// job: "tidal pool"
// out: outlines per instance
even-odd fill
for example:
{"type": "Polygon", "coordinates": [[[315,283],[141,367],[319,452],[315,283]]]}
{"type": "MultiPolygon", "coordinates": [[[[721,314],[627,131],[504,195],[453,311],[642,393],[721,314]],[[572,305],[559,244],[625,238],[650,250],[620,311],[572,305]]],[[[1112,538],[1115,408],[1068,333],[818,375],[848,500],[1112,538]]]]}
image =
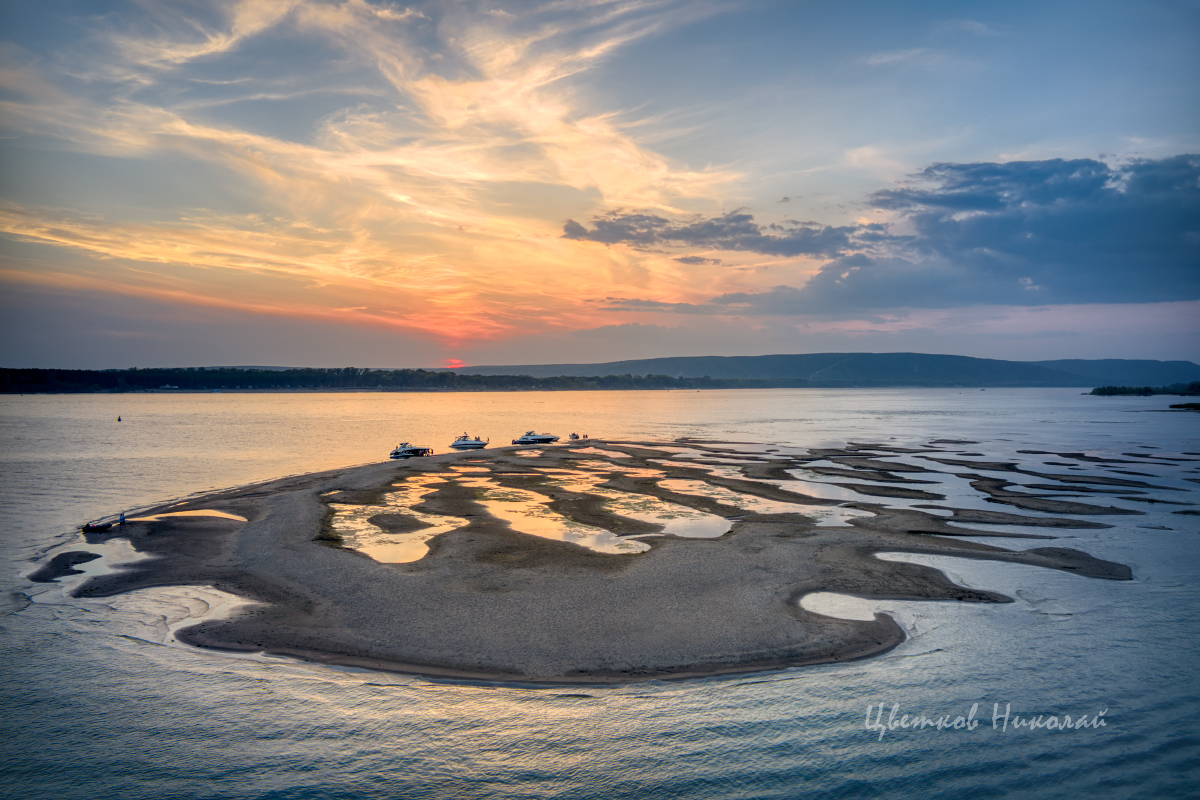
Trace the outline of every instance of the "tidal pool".
{"type": "Polygon", "coordinates": [[[601,455],[613,458],[632,458],[629,454],[621,452],[594,447],[588,447],[584,448],[572,448],[570,452],[601,455]]]}
{"type": "Polygon", "coordinates": [[[848,508],[807,505],[777,501],[752,495],[740,493],[724,487],[716,486],[697,480],[675,479],[659,480],[659,485],[674,492],[705,497],[755,513],[768,514],[794,513],[804,515],[814,520],[818,527],[845,525],[848,518],[871,516],[871,512],[848,508]]]}
{"type": "Polygon", "coordinates": [[[344,545],[383,563],[405,563],[421,560],[428,552],[427,541],[437,535],[469,524],[469,520],[458,517],[424,513],[411,508],[447,481],[444,477],[427,474],[416,474],[399,484],[386,494],[384,503],[376,505],[329,504],[334,511],[330,524],[335,532],[342,537],[344,545]],[[407,515],[428,526],[415,531],[392,533],[371,522],[372,517],[389,513],[407,515]]]}
{"type": "Polygon", "coordinates": [[[649,550],[649,545],[634,539],[618,536],[606,530],[568,519],[549,508],[550,499],[535,492],[502,486],[490,478],[473,477],[461,477],[459,484],[477,489],[482,494],[478,501],[492,515],[509,523],[513,530],[531,535],[577,544],[597,552],[616,554],[635,554],[649,550]]]}
{"type": "MultiPolygon", "coordinates": [[[[599,486],[607,477],[583,471],[575,471],[569,477],[563,476],[550,482],[555,485],[570,491],[597,495],[605,498],[605,507],[615,514],[663,526],[662,533],[645,535],[670,535],[688,538],[716,538],[727,532],[732,526],[732,522],[722,517],[659,499],[651,495],[617,491],[599,486]]],[[[659,480],[660,485],[665,484],[665,480],[659,480]]]]}
{"type": "Polygon", "coordinates": [[[167,518],[180,517],[215,517],[243,522],[248,521],[245,517],[225,512],[208,509],[203,509],[199,510],[194,510],[175,512],[166,512],[154,515],[127,518],[126,522],[152,522],[167,518]]]}

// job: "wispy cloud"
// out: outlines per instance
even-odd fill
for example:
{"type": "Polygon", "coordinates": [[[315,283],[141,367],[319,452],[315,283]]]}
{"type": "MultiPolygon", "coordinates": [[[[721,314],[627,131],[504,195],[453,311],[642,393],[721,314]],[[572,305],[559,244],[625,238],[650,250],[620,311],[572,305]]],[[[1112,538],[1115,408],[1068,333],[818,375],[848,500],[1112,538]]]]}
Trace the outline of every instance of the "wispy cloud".
{"type": "Polygon", "coordinates": [[[907,63],[924,65],[932,63],[940,59],[940,55],[926,48],[914,48],[908,49],[874,53],[866,58],[866,63],[872,66],[881,66],[907,63]]]}
{"type": "Polygon", "coordinates": [[[864,61],[868,66],[895,70],[908,68],[943,72],[973,68],[977,66],[961,48],[948,49],[942,48],[918,47],[896,50],[875,52],[865,57],[864,61]]]}
{"type": "MultiPolygon", "coordinates": [[[[245,0],[214,7],[207,16],[154,6],[122,27],[110,19],[89,45],[103,58],[88,73],[74,54],[60,55],[73,69],[47,70],[27,62],[3,76],[18,95],[0,106],[10,128],[79,152],[149,162],[178,157],[210,165],[223,183],[255,201],[261,213],[236,215],[181,206],[175,222],[130,222],[75,210],[10,205],[1,224],[10,237],[88,253],[97,259],[233,271],[260,276],[260,292],[270,293],[270,275],[301,279],[315,286],[371,287],[414,311],[395,318],[453,336],[490,336],[524,326],[543,326],[593,310],[562,308],[547,314],[542,297],[610,275],[611,255],[566,252],[579,247],[556,239],[564,201],[581,210],[633,204],[675,212],[678,204],[708,197],[735,177],[729,172],[676,165],[637,140],[613,111],[590,109],[573,82],[630,42],[703,10],[665,2],[561,2],[498,16],[450,3],[415,9],[352,0],[338,4],[245,0]],[[351,105],[313,119],[308,132],[284,138],[250,130],[219,110],[252,101],[291,101],[327,90],[344,93],[350,75],[360,89],[351,105]],[[284,87],[272,75],[237,75],[246,55],[267,56],[306,39],[320,43],[321,57],[284,87]]],[[[118,270],[113,283],[131,279],[118,270]]]]}
{"type": "Polygon", "coordinates": [[[1000,25],[994,22],[990,23],[964,18],[945,21],[935,26],[935,31],[953,34],[960,34],[965,33],[975,37],[994,37],[1012,35],[1006,25],[1000,25]]]}
{"type": "Polygon", "coordinates": [[[246,40],[274,27],[299,5],[299,0],[242,0],[217,7],[216,13],[220,18],[217,26],[210,27],[195,17],[184,13],[177,6],[149,4],[143,8],[150,17],[145,20],[151,30],[140,34],[117,31],[112,34],[112,43],[129,64],[153,68],[161,68],[179,65],[202,58],[227,53],[241,46],[246,40]]]}

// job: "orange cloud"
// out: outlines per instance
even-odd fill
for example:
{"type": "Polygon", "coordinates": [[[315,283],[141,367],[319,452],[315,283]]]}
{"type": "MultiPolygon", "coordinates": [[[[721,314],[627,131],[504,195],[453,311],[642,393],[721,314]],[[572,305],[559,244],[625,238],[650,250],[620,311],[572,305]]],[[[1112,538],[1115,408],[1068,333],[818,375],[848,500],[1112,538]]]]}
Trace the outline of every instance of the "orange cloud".
{"type": "MultiPolygon", "coordinates": [[[[18,97],[0,104],[10,126],[23,133],[49,137],[78,152],[127,159],[169,171],[172,157],[208,165],[214,182],[251,200],[261,211],[251,214],[186,206],[136,218],[106,211],[11,204],[0,211],[0,233],[21,241],[86,255],[88,276],[64,270],[56,281],[102,280],[113,292],[163,292],[189,303],[235,303],[267,313],[317,314],[420,331],[450,342],[592,326],[602,321],[590,297],[651,291],[687,294],[698,276],[651,254],[610,251],[560,239],[563,220],[625,205],[677,212],[681,203],[709,203],[737,178],[734,173],[676,165],[637,140],[614,112],[590,109],[573,81],[629,42],[686,13],[651,3],[581,6],[559,19],[542,9],[515,16],[450,15],[440,21],[440,50],[418,45],[413,31],[424,17],[355,0],[339,4],[245,0],[226,5],[224,25],[214,27],[163,16],[148,35],[121,31],[103,42],[109,60],[87,65],[93,78],[117,85],[114,95],[91,94],[31,69],[9,71],[6,81],[18,97]],[[213,115],[214,102],[151,102],[192,85],[200,67],[252,50],[264,36],[315,36],[378,77],[370,92],[385,99],[365,107],[357,100],[323,118],[311,136],[293,139],[250,130],[213,115]]],[[[253,74],[226,82],[229,103],[247,98],[293,99],[314,91],[313,85],[265,93],[253,74]]]]}

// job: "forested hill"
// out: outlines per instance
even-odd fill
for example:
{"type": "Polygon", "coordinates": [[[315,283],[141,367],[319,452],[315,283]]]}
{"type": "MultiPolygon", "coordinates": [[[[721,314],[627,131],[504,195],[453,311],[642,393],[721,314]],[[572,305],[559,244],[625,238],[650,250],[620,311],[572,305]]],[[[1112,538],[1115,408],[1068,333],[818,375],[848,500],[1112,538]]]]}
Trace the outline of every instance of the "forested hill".
{"type": "Polygon", "coordinates": [[[506,374],[586,376],[616,374],[657,374],[683,378],[702,376],[745,380],[800,381],[812,387],[895,386],[971,386],[975,387],[1010,386],[1136,386],[1184,383],[1200,380],[1200,366],[1192,362],[1118,359],[1026,362],[919,353],[820,353],[753,356],[671,357],[589,364],[556,364],[465,367],[460,372],[479,375],[506,374]]]}

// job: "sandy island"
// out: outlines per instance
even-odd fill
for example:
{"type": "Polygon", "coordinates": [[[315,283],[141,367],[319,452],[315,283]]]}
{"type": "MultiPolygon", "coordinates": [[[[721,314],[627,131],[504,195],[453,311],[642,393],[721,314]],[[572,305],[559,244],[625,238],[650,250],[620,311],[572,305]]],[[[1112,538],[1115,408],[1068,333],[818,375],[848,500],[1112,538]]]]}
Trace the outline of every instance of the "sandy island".
{"type": "MultiPolygon", "coordinates": [[[[149,514],[212,508],[244,519],[168,515],[89,538],[127,537],[137,549],[155,557],[82,583],[75,595],[96,598],[154,586],[208,585],[257,601],[229,619],[206,621],[178,632],[179,639],[201,647],[291,656],[317,662],[467,679],[540,683],[610,683],[747,672],[862,658],[885,652],[904,640],[904,630],[886,614],[869,621],[836,619],[804,611],[797,600],[809,592],[838,592],[867,598],[1004,603],[1008,596],[956,586],[936,569],[874,558],[876,552],[903,552],[1015,562],[1109,580],[1131,580],[1130,568],[1052,545],[1019,552],[961,539],[965,536],[1048,538],[1053,528],[1109,527],[1089,517],[1142,512],[1048,496],[1052,490],[1077,496],[1097,487],[1135,497],[1152,485],[1136,480],[1032,472],[1044,485],[1014,485],[970,469],[1022,472],[1015,463],[971,461],[964,442],[936,441],[921,449],[864,444],[784,455],[758,446],[692,441],[668,443],[594,441],[536,449],[512,447],[377,464],[289,478],[215,494],[152,510],[149,514]],[[374,506],[408,479],[434,474],[447,478],[425,493],[412,511],[461,518],[466,524],[428,540],[429,554],[411,563],[381,563],[343,545],[330,526],[331,503],[374,506]],[[485,508],[478,488],[463,484],[466,466],[498,485],[541,495],[552,513],[650,545],[642,554],[609,554],[516,531],[485,508]],[[600,494],[569,491],[553,480],[557,470],[585,470],[608,492],[629,493],[722,517],[733,524],[719,539],[663,536],[660,525],[616,513],[600,494]],[[991,502],[1070,517],[1049,517],[946,506],[937,481],[938,474],[963,478],[991,502]],[[736,495],[815,507],[847,507],[864,513],[831,527],[799,513],[757,513],[727,501],[736,495]],[[806,495],[788,469],[805,468],[862,496],[849,502],[806,495]],[[673,491],[660,484],[668,478],[703,482],[715,495],[673,491]],[[885,508],[870,496],[920,499],[919,507],[885,508]],[[1028,526],[1029,534],[988,531],[995,524],[1028,526]],[[681,463],[678,447],[697,450],[681,463]]],[[[426,526],[412,515],[392,510],[371,519],[383,532],[402,533],[426,526]]],[[[79,557],[64,554],[38,571],[42,581],[70,572],[79,557]]]]}

